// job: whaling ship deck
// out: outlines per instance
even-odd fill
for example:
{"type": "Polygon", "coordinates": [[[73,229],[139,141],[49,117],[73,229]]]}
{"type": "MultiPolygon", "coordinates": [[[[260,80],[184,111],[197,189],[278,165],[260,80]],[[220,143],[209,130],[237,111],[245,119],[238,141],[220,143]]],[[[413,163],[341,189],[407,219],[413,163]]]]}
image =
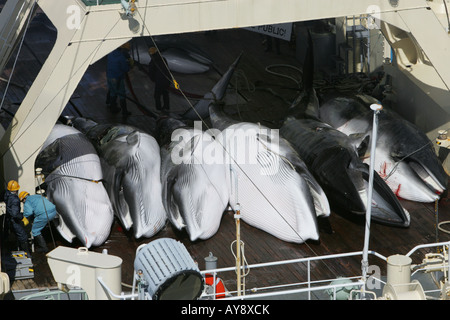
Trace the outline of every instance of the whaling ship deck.
{"type": "MultiPolygon", "coordinates": [[[[288,106],[297,94],[298,87],[294,81],[267,72],[266,67],[272,65],[287,65],[300,67],[301,63],[296,58],[293,44],[285,41],[280,41],[281,53],[265,52],[264,39],[262,35],[243,29],[213,31],[212,32],[178,35],[183,39],[197,45],[213,59],[214,67],[204,74],[188,75],[174,74],[183,91],[200,97],[210,89],[239,54],[243,54],[226,99],[227,111],[238,119],[262,123],[270,127],[276,127],[288,106]]],[[[241,239],[245,244],[245,258],[249,264],[357,251],[363,250],[365,227],[363,217],[356,219],[333,213],[328,220],[321,221],[320,240],[299,244],[288,243],[241,222],[241,239]]],[[[99,252],[106,248],[109,254],[118,256],[123,259],[122,280],[126,285],[133,282],[133,265],[136,249],[140,245],[161,237],[172,237],[182,242],[203,271],[205,267],[204,260],[211,251],[218,259],[218,267],[228,267],[236,264],[230,247],[236,236],[236,228],[233,213],[224,213],[219,231],[209,240],[191,242],[186,233],[175,230],[169,224],[152,239],[136,239],[123,229],[118,222],[114,223],[109,238],[104,245],[90,249],[99,252]]],[[[404,254],[418,244],[450,240],[450,235],[437,230],[437,222],[450,220],[448,197],[444,197],[439,203],[422,204],[404,200],[400,201],[411,214],[411,226],[407,228],[394,228],[375,223],[371,223],[370,249],[386,256],[393,254],[404,254]]],[[[1,113],[2,122],[8,124],[52,47],[56,34],[43,15],[37,14],[28,31],[16,65],[1,113]]],[[[106,89],[105,58],[89,68],[62,115],[87,117],[99,122],[124,122],[120,115],[108,114],[105,104],[106,89]]],[[[273,269],[251,270],[246,279],[247,288],[306,280],[306,265],[292,265],[273,269]]],[[[312,265],[313,278],[330,278],[361,274],[361,259],[357,257],[336,262],[317,262],[312,265]]],[[[45,254],[34,253],[33,258],[35,275],[33,279],[15,280],[12,285],[14,291],[56,286],[46,261],[45,254]]],[[[134,94],[129,93],[132,98],[153,111],[152,83],[145,73],[146,67],[142,68],[137,64],[129,73],[134,94]]],[[[128,106],[132,114],[125,122],[152,133],[155,129],[157,120],[146,115],[130,100],[128,106]]],[[[174,91],[171,95],[171,113],[181,114],[190,107],[183,97],[174,91]]],[[[48,228],[44,232],[50,249],[60,245],[75,247],[81,245],[75,240],[70,244],[61,239],[56,230],[52,230],[54,243],[48,228]]],[[[236,277],[234,273],[222,276],[228,289],[233,291],[236,286],[236,277]]],[[[282,68],[276,70],[300,79],[298,72],[290,68],[282,68]]],[[[2,75],[2,79],[8,79],[12,65],[12,60],[2,75]]],[[[380,264],[381,270],[385,270],[383,263],[371,258],[370,263],[380,264]]],[[[2,80],[0,87],[1,95],[5,91],[6,81],[2,80]]],[[[414,263],[420,263],[422,256],[412,256],[414,263]]]]}

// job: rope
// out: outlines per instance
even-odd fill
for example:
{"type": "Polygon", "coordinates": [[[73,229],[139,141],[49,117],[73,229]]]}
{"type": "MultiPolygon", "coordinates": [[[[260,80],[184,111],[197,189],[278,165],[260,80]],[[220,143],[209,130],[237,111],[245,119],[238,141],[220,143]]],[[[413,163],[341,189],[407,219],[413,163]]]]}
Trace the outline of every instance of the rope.
{"type": "MultiPolygon", "coordinates": [[[[50,225],[50,220],[48,216],[48,213],[46,208],[45,201],[42,190],[40,186],[41,184],[38,177],[37,176],[38,182],[39,193],[40,193],[44,208],[44,210],[46,214],[47,222],[49,226],[51,236],[54,248],[56,248],[56,244],[52,230],[51,226],[50,225]]],[[[39,174],[38,176],[40,176],[39,174]]]]}
{"type": "MultiPolygon", "coordinates": [[[[165,62],[164,62],[168,70],[171,77],[171,80],[174,84],[175,88],[179,91],[197,115],[207,129],[210,129],[208,125],[195,108],[186,96],[182,89],[176,81],[173,75],[165,62]]],[[[241,169],[242,172],[246,175],[249,180],[262,195],[278,214],[282,217],[281,213],[277,209],[262,192],[244,171],[241,169]]],[[[158,54],[161,54],[159,49],[150,32],[145,23],[144,26],[151,38],[155,47],[157,48],[158,54]]],[[[120,22],[121,18],[119,17],[115,23],[108,32],[104,38],[105,40],[108,36],[119,22],[120,22]]],[[[53,99],[44,107],[44,110],[49,107],[50,103],[55,99],[56,95],[60,93],[64,89],[64,85],[57,93],[53,99]]],[[[304,243],[317,257],[317,253],[305,242],[304,243]]],[[[29,129],[31,125],[35,121],[30,121],[30,125],[23,131],[22,135],[29,129]]],[[[72,77],[63,84],[66,85],[70,81],[72,77]]],[[[15,147],[15,143],[13,142],[10,147],[11,148],[15,147]]],[[[7,149],[1,156],[3,157],[9,149],[7,149]]],[[[239,164],[233,159],[236,165],[240,168],[239,164]]],[[[302,237],[297,233],[298,237],[303,241],[302,237]]],[[[228,154],[228,150],[222,145],[222,146],[228,154]]],[[[85,60],[85,63],[89,58],[88,56],[85,60]]],[[[146,21],[142,17],[141,17],[142,21],[146,21]]],[[[98,47],[102,44],[100,41],[98,47]]],[[[140,13],[137,9],[138,14],[141,15],[140,13]]],[[[17,137],[20,138],[21,134],[17,137]]],[[[17,61],[18,56],[15,60],[17,61]]],[[[289,227],[293,228],[292,226],[289,227]]]]}
{"type": "MultiPolygon", "coordinates": [[[[244,280],[242,284],[241,284],[243,288],[242,289],[243,292],[245,292],[245,278],[250,272],[250,268],[248,267],[248,263],[246,258],[245,255],[245,248],[244,250],[245,243],[241,240],[239,246],[240,244],[241,258],[241,266],[239,267],[243,266],[245,271],[242,275],[241,273],[241,278],[244,280]]],[[[233,245],[236,244],[236,249],[237,247],[237,240],[235,240],[231,243],[230,247],[232,254],[234,257],[236,261],[237,257],[234,251],[233,250],[233,245]]],[[[237,274],[237,270],[235,270],[236,275],[237,274]]],[[[241,288],[238,288],[239,291],[241,288]]]]}
{"type": "Polygon", "coordinates": [[[300,88],[301,84],[301,82],[294,78],[284,74],[272,71],[270,71],[271,68],[280,67],[291,68],[296,70],[301,74],[302,74],[302,70],[294,66],[285,64],[273,64],[275,65],[270,65],[265,68],[266,71],[271,74],[289,79],[295,82],[298,87],[300,88]]]}
{"type": "Polygon", "coordinates": [[[430,144],[432,144],[432,142],[430,141],[421,147],[407,155],[402,158],[397,162],[396,163],[393,167],[391,171],[386,176],[384,179],[386,182],[390,177],[394,172],[395,172],[397,168],[400,163],[400,162],[404,161],[404,160],[417,152],[418,152],[426,147],[430,144]]]}
{"type": "Polygon", "coordinates": [[[11,82],[12,76],[14,73],[18,58],[21,51],[24,40],[31,20],[31,18],[33,15],[34,8],[37,2],[37,0],[35,0],[29,14],[25,30],[22,36],[17,54],[15,58],[11,72],[8,79],[4,94],[2,100],[0,104],[0,110],[2,109],[6,96],[7,93],[11,82]]]}
{"type": "MultiPolygon", "coordinates": [[[[67,84],[71,81],[72,77],[65,82],[61,88],[50,101],[44,108],[43,111],[46,110],[60,92],[62,92],[67,84]]],[[[30,121],[30,123],[21,134],[17,136],[15,140],[16,140],[22,136],[32,125],[40,115],[39,113],[35,118],[30,121]]],[[[105,36],[104,39],[110,34],[117,24],[122,20],[119,16],[115,23],[108,32],[105,36]]],[[[15,146],[15,142],[11,142],[10,146],[1,154],[1,159],[11,148],[12,150],[15,146]]],[[[96,48],[98,48],[103,44],[100,40],[99,43],[96,48]]],[[[73,75],[77,73],[81,67],[81,66],[73,73],[73,75]]],[[[83,61],[86,62],[89,60],[90,56],[89,56],[83,61]]],[[[96,51],[95,49],[92,51],[96,51]]],[[[84,63],[80,64],[83,65],[84,63]]],[[[4,181],[4,176],[3,179],[4,181]]]]}
{"type": "Polygon", "coordinates": [[[443,221],[445,222],[440,222],[438,225],[438,229],[443,232],[449,234],[450,234],[450,231],[443,228],[442,226],[448,224],[450,224],[450,221],[443,221]]]}
{"type": "MultiPolygon", "coordinates": [[[[284,218],[277,208],[273,205],[256,184],[252,181],[248,175],[241,167],[236,160],[232,158],[225,146],[221,144],[222,148],[228,155],[230,159],[232,159],[235,164],[253,185],[260,194],[264,197],[267,202],[277,213],[281,218],[285,220],[284,218]]],[[[207,130],[211,130],[208,125],[184,94],[184,93],[180,86],[178,89],[189,105],[194,111],[203,124],[207,129],[207,130]]],[[[300,236],[293,226],[289,224],[287,225],[292,228],[301,241],[317,256],[318,255],[309,244],[307,244],[305,240],[300,236]]],[[[143,27],[145,28],[149,35],[154,45],[157,50],[158,54],[161,54],[159,49],[150,31],[145,23],[144,23],[143,27]]],[[[168,71],[174,81],[174,77],[166,64],[168,71]]],[[[138,10],[137,11],[142,21],[145,21],[138,10]]],[[[327,266],[331,272],[332,270],[327,266]]]]}
{"type": "MultiPolygon", "coordinates": [[[[86,181],[90,182],[97,183],[103,182],[103,180],[94,180],[86,178],[80,177],[69,175],[65,175],[53,173],[52,172],[52,176],[58,177],[62,177],[74,179],[86,181]]],[[[55,179],[47,179],[47,183],[48,181],[52,181],[55,179]]],[[[53,169],[56,170],[56,169],[57,168],[53,169]]]]}

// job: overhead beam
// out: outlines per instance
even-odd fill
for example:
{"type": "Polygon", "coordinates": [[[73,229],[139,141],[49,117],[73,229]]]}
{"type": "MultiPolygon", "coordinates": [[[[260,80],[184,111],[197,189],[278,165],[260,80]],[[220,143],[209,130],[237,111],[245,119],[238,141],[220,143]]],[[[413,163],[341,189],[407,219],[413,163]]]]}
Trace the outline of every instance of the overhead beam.
{"type": "MultiPolygon", "coordinates": [[[[285,0],[281,1],[273,0],[145,0],[136,0],[137,8],[136,15],[128,20],[124,19],[121,23],[112,28],[119,18],[122,6],[121,4],[112,4],[86,7],[80,0],[80,5],[88,15],[84,28],[84,32],[79,34],[78,41],[88,41],[105,34],[110,30],[109,38],[171,34],[219,29],[239,28],[269,24],[311,20],[356,15],[375,12],[392,12],[427,7],[427,2],[423,0],[396,1],[382,0],[285,0]]],[[[45,10],[52,20],[53,13],[45,10]]],[[[58,13],[55,19],[59,19],[62,13],[58,13]]]]}

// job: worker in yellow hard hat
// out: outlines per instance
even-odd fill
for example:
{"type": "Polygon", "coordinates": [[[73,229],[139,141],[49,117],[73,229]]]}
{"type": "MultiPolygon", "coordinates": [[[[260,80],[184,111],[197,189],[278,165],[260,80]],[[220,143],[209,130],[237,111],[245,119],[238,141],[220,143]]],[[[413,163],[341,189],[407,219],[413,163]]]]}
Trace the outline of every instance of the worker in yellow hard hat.
{"type": "Polygon", "coordinates": [[[130,50],[131,46],[130,42],[127,42],[123,44],[119,47],[127,50],[130,50]]]}
{"type": "Polygon", "coordinates": [[[19,199],[24,203],[23,212],[24,219],[29,219],[34,216],[31,232],[33,236],[36,247],[36,252],[48,252],[46,242],[41,232],[48,222],[54,219],[57,213],[55,205],[51,202],[45,197],[37,194],[31,195],[26,191],[22,191],[19,195],[19,199]]]}
{"type": "Polygon", "coordinates": [[[14,180],[10,180],[7,185],[7,189],[4,195],[4,200],[6,207],[6,214],[4,226],[2,244],[6,242],[8,239],[10,229],[12,229],[16,237],[17,242],[20,249],[24,251],[30,256],[30,252],[28,242],[28,236],[26,231],[24,227],[23,216],[20,205],[20,200],[18,196],[18,192],[20,188],[20,186],[18,182],[14,180]]]}
{"type": "Polygon", "coordinates": [[[156,54],[157,52],[157,48],[155,47],[150,47],[149,50],[149,54],[152,55],[156,54]]]}

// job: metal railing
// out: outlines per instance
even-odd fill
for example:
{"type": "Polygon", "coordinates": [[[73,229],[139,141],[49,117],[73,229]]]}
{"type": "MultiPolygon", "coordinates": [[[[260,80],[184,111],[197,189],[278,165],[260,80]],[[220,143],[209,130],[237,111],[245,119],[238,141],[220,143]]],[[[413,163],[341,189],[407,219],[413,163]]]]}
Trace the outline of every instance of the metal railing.
{"type": "Polygon", "coordinates": [[[83,3],[87,6],[104,5],[113,4],[117,4],[121,3],[121,0],[82,0],[83,3]]]}
{"type": "MultiPolygon", "coordinates": [[[[360,298],[368,299],[376,297],[373,291],[367,290],[367,282],[370,278],[372,284],[379,288],[387,283],[373,275],[369,276],[365,280],[363,276],[351,276],[318,280],[312,280],[311,271],[312,273],[311,263],[320,260],[341,259],[364,255],[362,251],[348,253],[336,254],[264,263],[242,266],[241,269],[255,269],[269,267],[277,267],[290,264],[301,264],[306,265],[307,272],[306,276],[307,280],[303,282],[285,284],[281,284],[274,286],[248,289],[242,294],[237,294],[237,291],[227,291],[224,300],[258,299],[268,297],[306,293],[308,301],[312,299],[312,292],[325,291],[329,294],[330,299],[336,299],[338,290],[351,287],[351,292],[348,299],[355,299],[354,294],[359,294],[360,298]]],[[[421,265],[416,265],[417,268],[412,272],[412,276],[418,272],[431,272],[439,270],[443,270],[444,276],[447,282],[450,272],[450,265],[448,262],[448,251],[450,247],[450,242],[435,243],[419,245],[415,247],[405,255],[408,257],[419,250],[429,248],[436,248],[439,253],[432,253],[433,257],[437,255],[441,258],[441,265],[438,267],[434,261],[427,265],[425,258],[421,265]]],[[[227,267],[201,271],[203,275],[209,274],[213,276],[213,283],[216,283],[216,279],[219,275],[226,272],[235,271],[237,267],[227,267]]],[[[214,285],[212,292],[204,292],[201,299],[214,299],[221,294],[216,292],[214,285]]],[[[375,256],[387,263],[387,258],[379,253],[372,251],[368,251],[368,255],[375,256]]],[[[441,290],[425,290],[425,294],[434,293],[441,290]]]]}
{"type": "Polygon", "coordinates": [[[81,289],[73,289],[68,292],[65,292],[60,290],[56,290],[46,289],[46,290],[23,296],[18,300],[54,300],[58,301],[63,300],[88,300],[88,297],[85,291],[81,289]]]}
{"type": "MultiPolygon", "coordinates": [[[[345,299],[355,300],[362,299],[377,299],[376,294],[368,284],[370,279],[370,284],[379,289],[386,283],[375,274],[365,277],[352,275],[319,280],[312,280],[312,263],[334,259],[342,259],[363,256],[364,250],[355,252],[345,253],[286,260],[247,265],[241,267],[242,273],[248,275],[248,271],[263,268],[293,265],[301,265],[306,266],[306,281],[293,283],[288,283],[256,288],[247,289],[240,292],[235,291],[217,292],[215,285],[211,286],[212,290],[204,291],[199,299],[214,299],[222,296],[221,300],[237,300],[271,298],[282,296],[296,295],[295,300],[301,294],[306,294],[307,300],[312,300],[312,293],[321,291],[327,293],[330,299],[336,300],[342,289],[346,295],[345,299]]],[[[427,262],[426,257],[420,265],[414,265],[414,274],[420,271],[426,272],[443,271],[447,283],[450,272],[450,266],[448,262],[448,251],[450,247],[450,242],[442,242],[415,246],[406,256],[410,256],[419,250],[429,248],[436,248],[438,252],[425,254],[440,258],[439,265],[434,261],[427,262]]],[[[58,290],[57,290],[52,292],[45,291],[22,298],[23,299],[54,299],[59,300],[68,293],[58,290]]],[[[135,283],[133,283],[133,291],[129,294],[114,294],[106,285],[100,276],[97,280],[112,298],[123,300],[135,299],[140,297],[135,292],[135,283]]],[[[204,276],[213,276],[213,285],[219,279],[219,275],[228,272],[236,272],[236,266],[232,267],[220,268],[199,271],[204,276]]],[[[386,262],[388,258],[374,251],[367,251],[368,254],[386,262]]],[[[435,293],[441,290],[424,290],[424,294],[435,293]]],[[[71,290],[69,293],[83,293],[84,291],[71,290]]],[[[80,299],[87,299],[86,295],[80,299]]]]}
{"type": "MultiPolygon", "coordinates": [[[[307,272],[306,276],[307,280],[303,282],[284,284],[274,286],[248,289],[249,294],[235,295],[238,291],[232,292],[227,292],[225,299],[229,300],[244,299],[257,299],[267,297],[273,297],[281,295],[288,295],[306,293],[308,301],[312,298],[311,293],[315,291],[327,291],[331,297],[336,298],[336,292],[340,289],[351,286],[363,290],[366,283],[361,276],[355,276],[339,277],[340,282],[335,283],[331,283],[338,278],[319,280],[313,280],[311,275],[312,271],[311,264],[314,262],[324,260],[349,258],[363,255],[363,251],[346,253],[295,259],[255,264],[241,267],[244,271],[248,269],[254,270],[260,268],[286,266],[284,265],[297,264],[306,265],[307,272]],[[261,291],[271,291],[261,293],[261,291]],[[291,289],[293,286],[298,288],[291,289]]],[[[226,272],[235,271],[237,267],[227,267],[201,271],[203,275],[209,274],[213,276],[213,283],[216,283],[216,278],[220,274],[226,272]]],[[[213,292],[203,294],[201,298],[210,299],[214,299],[219,293],[215,292],[215,286],[213,292]]],[[[386,261],[386,257],[373,251],[369,251],[369,254],[386,261]]]]}

